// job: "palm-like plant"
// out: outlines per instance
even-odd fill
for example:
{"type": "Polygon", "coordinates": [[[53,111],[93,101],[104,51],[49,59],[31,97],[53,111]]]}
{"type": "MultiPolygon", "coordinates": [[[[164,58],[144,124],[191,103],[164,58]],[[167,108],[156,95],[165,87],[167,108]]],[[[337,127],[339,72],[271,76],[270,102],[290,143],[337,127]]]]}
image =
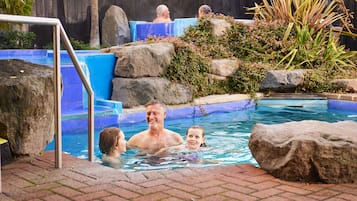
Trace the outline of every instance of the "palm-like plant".
{"type": "MultiPolygon", "coordinates": [[[[12,1],[6,0],[0,0],[0,13],[3,14],[23,15],[27,15],[25,16],[31,15],[32,9],[33,4],[34,0],[10,0],[12,1]]],[[[8,23],[0,23],[0,29],[9,29],[9,27],[10,27],[8,23]]]]}
{"type": "Polygon", "coordinates": [[[290,50],[276,66],[283,65],[288,69],[301,68],[315,68],[321,65],[328,66],[332,69],[337,69],[343,72],[343,67],[348,66],[357,67],[350,59],[356,55],[356,51],[346,52],[343,46],[338,45],[338,34],[332,34],[333,31],[356,37],[357,35],[350,30],[354,27],[351,22],[351,15],[345,6],[343,0],[334,0],[330,1],[326,0],[271,0],[270,5],[268,0],[263,0],[263,5],[254,4],[256,6],[247,10],[254,11],[254,16],[256,20],[273,21],[279,21],[285,23],[287,27],[284,36],[283,43],[290,39],[296,42],[287,48],[290,50]],[[333,24],[337,24],[343,28],[333,29],[333,24]]]}
{"type": "MultiPolygon", "coordinates": [[[[271,0],[270,3],[266,0],[264,0],[262,5],[255,4],[255,6],[251,8],[247,8],[249,12],[253,11],[254,18],[258,20],[273,21],[277,20],[288,24],[292,22],[296,26],[304,27],[306,25],[317,33],[319,30],[327,28],[336,23],[343,27],[348,32],[344,32],[345,34],[356,37],[356,34],[352,33],[351,28],[353,28],[351,21],[352,15],[346,7],[343,0],[335,0],[331,1],[327,0],[271,0]]],[[[337,31],[341,31],[340,29],[337,31]]]]}

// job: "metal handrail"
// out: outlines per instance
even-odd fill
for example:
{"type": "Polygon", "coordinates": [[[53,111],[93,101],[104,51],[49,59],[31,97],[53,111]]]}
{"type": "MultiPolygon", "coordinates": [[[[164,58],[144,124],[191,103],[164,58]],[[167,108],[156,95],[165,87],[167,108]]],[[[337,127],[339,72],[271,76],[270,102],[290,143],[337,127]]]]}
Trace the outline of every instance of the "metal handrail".
{"type": "Polygon", "coordinates": [[[77,57],[65,31],[59,19],[55,18],[34,17],[30,16],[9,15],[5,14],[0,14],[0,22],[17,23],[29,24],[44,25],[48,25],[53,26],[54,69],[54,78],[55,104],[55,141],[56,139],[55,148],[55,168],[62,168],[62,135],[61,112],[61,87],[60,64],[60,39],[62,38],[63,42],[79,76],[88,94],[88,160],[93,162],[94,158],[94,93],[80,65],[77,57]]]}

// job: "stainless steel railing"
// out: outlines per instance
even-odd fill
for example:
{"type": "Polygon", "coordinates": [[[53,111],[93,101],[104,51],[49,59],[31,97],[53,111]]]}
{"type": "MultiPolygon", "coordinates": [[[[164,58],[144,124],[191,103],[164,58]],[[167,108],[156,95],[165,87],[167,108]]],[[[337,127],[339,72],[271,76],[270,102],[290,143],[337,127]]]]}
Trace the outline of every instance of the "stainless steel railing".
{"type": "Polygon", "coordinates": [[[94,158],[94,94],[90,84],[86,78],[84,73],[79,63],[78,59],[76,55],[65,31],[59,19],[55,18],[34,17],[28,16],[9,15],[5,14],[0,14],[0,22],[16,23],[31,24],[44,25],[48,25],[53,27],[54,70],[54,75],[55,107],[54,112],[55,110],[55,168],[62,168],[62,140],[61,107],[61,87],[60,64],[60,40],[61,38],[63,42],[79,76],[88,94],[88,160],[93,162],[94,158]]]}

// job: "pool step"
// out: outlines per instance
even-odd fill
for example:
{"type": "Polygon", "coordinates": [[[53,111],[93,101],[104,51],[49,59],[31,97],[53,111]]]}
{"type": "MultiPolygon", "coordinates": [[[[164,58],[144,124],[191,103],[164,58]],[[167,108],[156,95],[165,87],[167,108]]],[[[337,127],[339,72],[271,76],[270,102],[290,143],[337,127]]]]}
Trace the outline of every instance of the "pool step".
{"type": "Polygon", "coordinates": [[[328,104],[328,100],[326,99],[259,99],[261,100],[257,100],[257,106],[261,106],[278,107],[320,107],[327,108],[328,104]]]}

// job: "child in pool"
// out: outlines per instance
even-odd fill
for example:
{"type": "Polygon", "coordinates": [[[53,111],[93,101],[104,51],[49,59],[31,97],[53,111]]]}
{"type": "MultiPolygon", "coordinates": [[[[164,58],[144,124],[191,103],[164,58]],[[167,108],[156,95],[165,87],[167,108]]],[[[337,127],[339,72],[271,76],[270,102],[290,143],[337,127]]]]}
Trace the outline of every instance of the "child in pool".
{"type": "Polygon", "coordinates": [[[201,126],[195,125],[190,127],[189,127],[186,133],[186,148],[189,150],[197,150],[201,148],[199,147],[206,147],[204,134],[204,130],[201,126]]]}
{"type": "Polygon", "coordinates": [[[198,152],[201,151],[202,147],[206,147],[204,134],[204,130],[201,126],[195,125],[188,128],[186,134],[186,144],[182,145],[175,146],[162,149],[154,155],[159,156],[160,156],[164,155],[168,153],[180,153],[178,154],[183,156],[181,157],[184,159],[190,160],[188,161],[198,160],[199,156],[198,152]]]}
{"type": "Polygon", "coordinates": [[[100,132],[99,145],[100,150],[103,155],[102,160],[103,164],[107,165],[114,168],[119,168],[122,161],[120,157],[120,154],[126,151],[126,142],[124,134],[119,128],[111,127],[110,128],[106,128],[104,129],[100,132]]]}

